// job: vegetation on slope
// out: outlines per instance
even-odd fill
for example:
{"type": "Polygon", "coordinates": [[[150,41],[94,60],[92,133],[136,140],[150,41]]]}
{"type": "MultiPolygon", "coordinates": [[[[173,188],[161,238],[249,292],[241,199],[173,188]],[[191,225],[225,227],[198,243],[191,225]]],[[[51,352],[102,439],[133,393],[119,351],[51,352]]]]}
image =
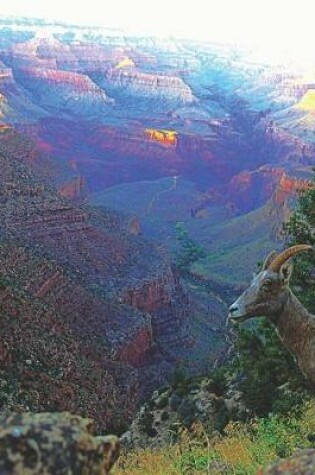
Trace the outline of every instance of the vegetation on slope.
{"type": "Polygon", "coordinates": [[[143,449],[122,456],[113,472],[114,475],[177,475],[196,474],[255,475],[259,468],[273,462],[276,458],[289,456],[298,448],[307,448],[312,446],[315,428],[315,400],[303,402],[297,413],[293,411],[287,415],[271,414],[267,417],[254,419],[247,423],[237,422],[232,422],[228,424],[223,435],[211,437],[205,432],[202,426],[197,424],[192,432],[183,429],[181,440],[177,444],[153,450],[143,449]]]}
{"type": "MultiPolygon", "coordinates": [[[[315,246],[315,188],[300,193],[300,195],[296,209],[288,222],[284,225],[284,229],[288,237],[290,245],[299,244],[310,244],[315,246]]],[[[292,283],[295,292],[298,297],[311,312],[315,313],[315,300],[314,296],[315,280],[315,253],[301,253],[296,257],[292,283]]],[[[315,168],[313,181],[315,186],[315,168]]]]}
{"type": "Polygon", "coordinates": [[[176,233],[177,239],[180,244],[180,250],[176,258],[176,266],[181,273],[185,275],[189,270],[191,265],[196,261],[201,258],[205,257],[206,253],[202,246],[201,246],[192,239],[190,238],[188,233],[183,223],[179,222],[176,225],[176,233]]]}
{"type": "Polygon", "coordinates": [[[291,353],[283,347],[273,325],[266,318],[262,318],[250,326],[244,326],[236,329],[237,333],[235,346],[236,356],[229,370],[233,372],[237,382],[238,389],[242,392],[244,403],[252,415],[259,416],[265,416],[272,412],[284,414],[303,399],[303,391],[307,391],[308,385],[298,367],[291,353]],[[288,386],[287,391],[284,389],[288,386]]]}
{"type": "MultiPolygon", "coordinates": [[[[234,360],[225,368],[216,373],[216,383],[224,389],[232,381],[242,393],[246,406],[249,410],[250,418],[244,421],[237,420],[229,422],[221,434],[210,435],[197,422],[191,432],[183,428],[181,438],[174,445],[152,450],[144,449],[129,453],[122,457],[113,474],[162,475],[178,475],[199,473],[204,474],[230,474],[247,475],[256,474],[259,468],[273,462],[275,459],[289,456],[297,450],[314,446],[315,420],[315,402],[314,391],[303,378],[296,365],[292,356],[283,348],[273,327],[265,318],[240,328],[237,335],[234,360]]],[[[315,226],[315,189],[301,193],[296,211],[285,226],[285,231],[290,245],[301,243],[315,244],[314,230],[315,226]]],[[[296,259],[295,266],[294,291],[308,308],[314,312],[314,276],[315,258],[301,254],[296,259]]]]}

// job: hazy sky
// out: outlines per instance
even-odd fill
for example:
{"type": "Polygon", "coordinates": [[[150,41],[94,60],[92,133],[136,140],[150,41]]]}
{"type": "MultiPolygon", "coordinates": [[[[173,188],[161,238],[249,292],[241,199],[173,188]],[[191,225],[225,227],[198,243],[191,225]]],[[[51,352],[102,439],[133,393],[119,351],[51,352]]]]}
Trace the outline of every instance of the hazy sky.
{"type": "Polygon", "coordinates": [[[51,18],[83,24],[101,25],[160,35],[166,35],[195,38],[212,41],[219,41],[238,42],[249,45],[270,55],[289,54],[293,56],[315,56],[315,27],[315,0],[152,0],[48,0],[7,0],[1,5],[0,14],[51,18]]]}

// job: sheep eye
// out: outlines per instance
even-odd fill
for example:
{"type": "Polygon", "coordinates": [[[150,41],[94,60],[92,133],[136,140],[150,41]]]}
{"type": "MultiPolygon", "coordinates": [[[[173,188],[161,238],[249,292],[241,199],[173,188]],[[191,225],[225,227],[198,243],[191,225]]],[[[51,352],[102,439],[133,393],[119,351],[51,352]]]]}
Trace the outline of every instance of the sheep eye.
{"type": "Polygon", "coordinates": [[[272,286],[272,280],[268,279],[269,280],[265,280],[263,283],[263,288],[266,290],[270,290],[272,286]]]}

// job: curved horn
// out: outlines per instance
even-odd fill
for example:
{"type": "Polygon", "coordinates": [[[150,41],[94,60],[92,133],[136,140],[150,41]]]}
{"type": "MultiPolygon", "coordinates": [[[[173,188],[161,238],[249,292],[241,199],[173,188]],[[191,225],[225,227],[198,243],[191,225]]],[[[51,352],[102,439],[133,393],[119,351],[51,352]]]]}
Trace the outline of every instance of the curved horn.
{"type": "Polygon", "coordinates": [[[296,245],[289,248],[285,250],[274,259],[269,266],[268,269],[274,272],[279,272],[282,265],[290,258],[296,254],[300,252],[307,251],[313,249],[313,246],[304,244],[300,244],[302,245],[296,245]]]}
{"type": "Polygon", "coordinates": [[[265,259],[264,264],[263,262],[262,270],[267,270],[273,260],[278,256],[278,253],[276,251],[271,251],[267,256],[265,259]]]}

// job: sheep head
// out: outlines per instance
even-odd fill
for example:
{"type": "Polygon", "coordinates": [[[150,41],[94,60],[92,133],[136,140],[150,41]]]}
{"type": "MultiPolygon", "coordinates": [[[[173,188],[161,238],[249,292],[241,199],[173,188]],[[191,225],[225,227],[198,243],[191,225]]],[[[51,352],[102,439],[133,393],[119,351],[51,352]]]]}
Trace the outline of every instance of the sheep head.
{"type": "Polygon", "coordinates": [[[298,253],[313,249],[312,245],[296,245],[289,248],[278,254],[274,251],[267,256],[262,269],[258,274],[254,276],[251,284],[235,302],[230,306],[228,317],[231,322],[236,323],[240,323],[250,318],[262,316],[275,320],[282,310],[286,301],[288,294],[288,287],[292,271],[292,265],[288,260],[298,253]]]}

